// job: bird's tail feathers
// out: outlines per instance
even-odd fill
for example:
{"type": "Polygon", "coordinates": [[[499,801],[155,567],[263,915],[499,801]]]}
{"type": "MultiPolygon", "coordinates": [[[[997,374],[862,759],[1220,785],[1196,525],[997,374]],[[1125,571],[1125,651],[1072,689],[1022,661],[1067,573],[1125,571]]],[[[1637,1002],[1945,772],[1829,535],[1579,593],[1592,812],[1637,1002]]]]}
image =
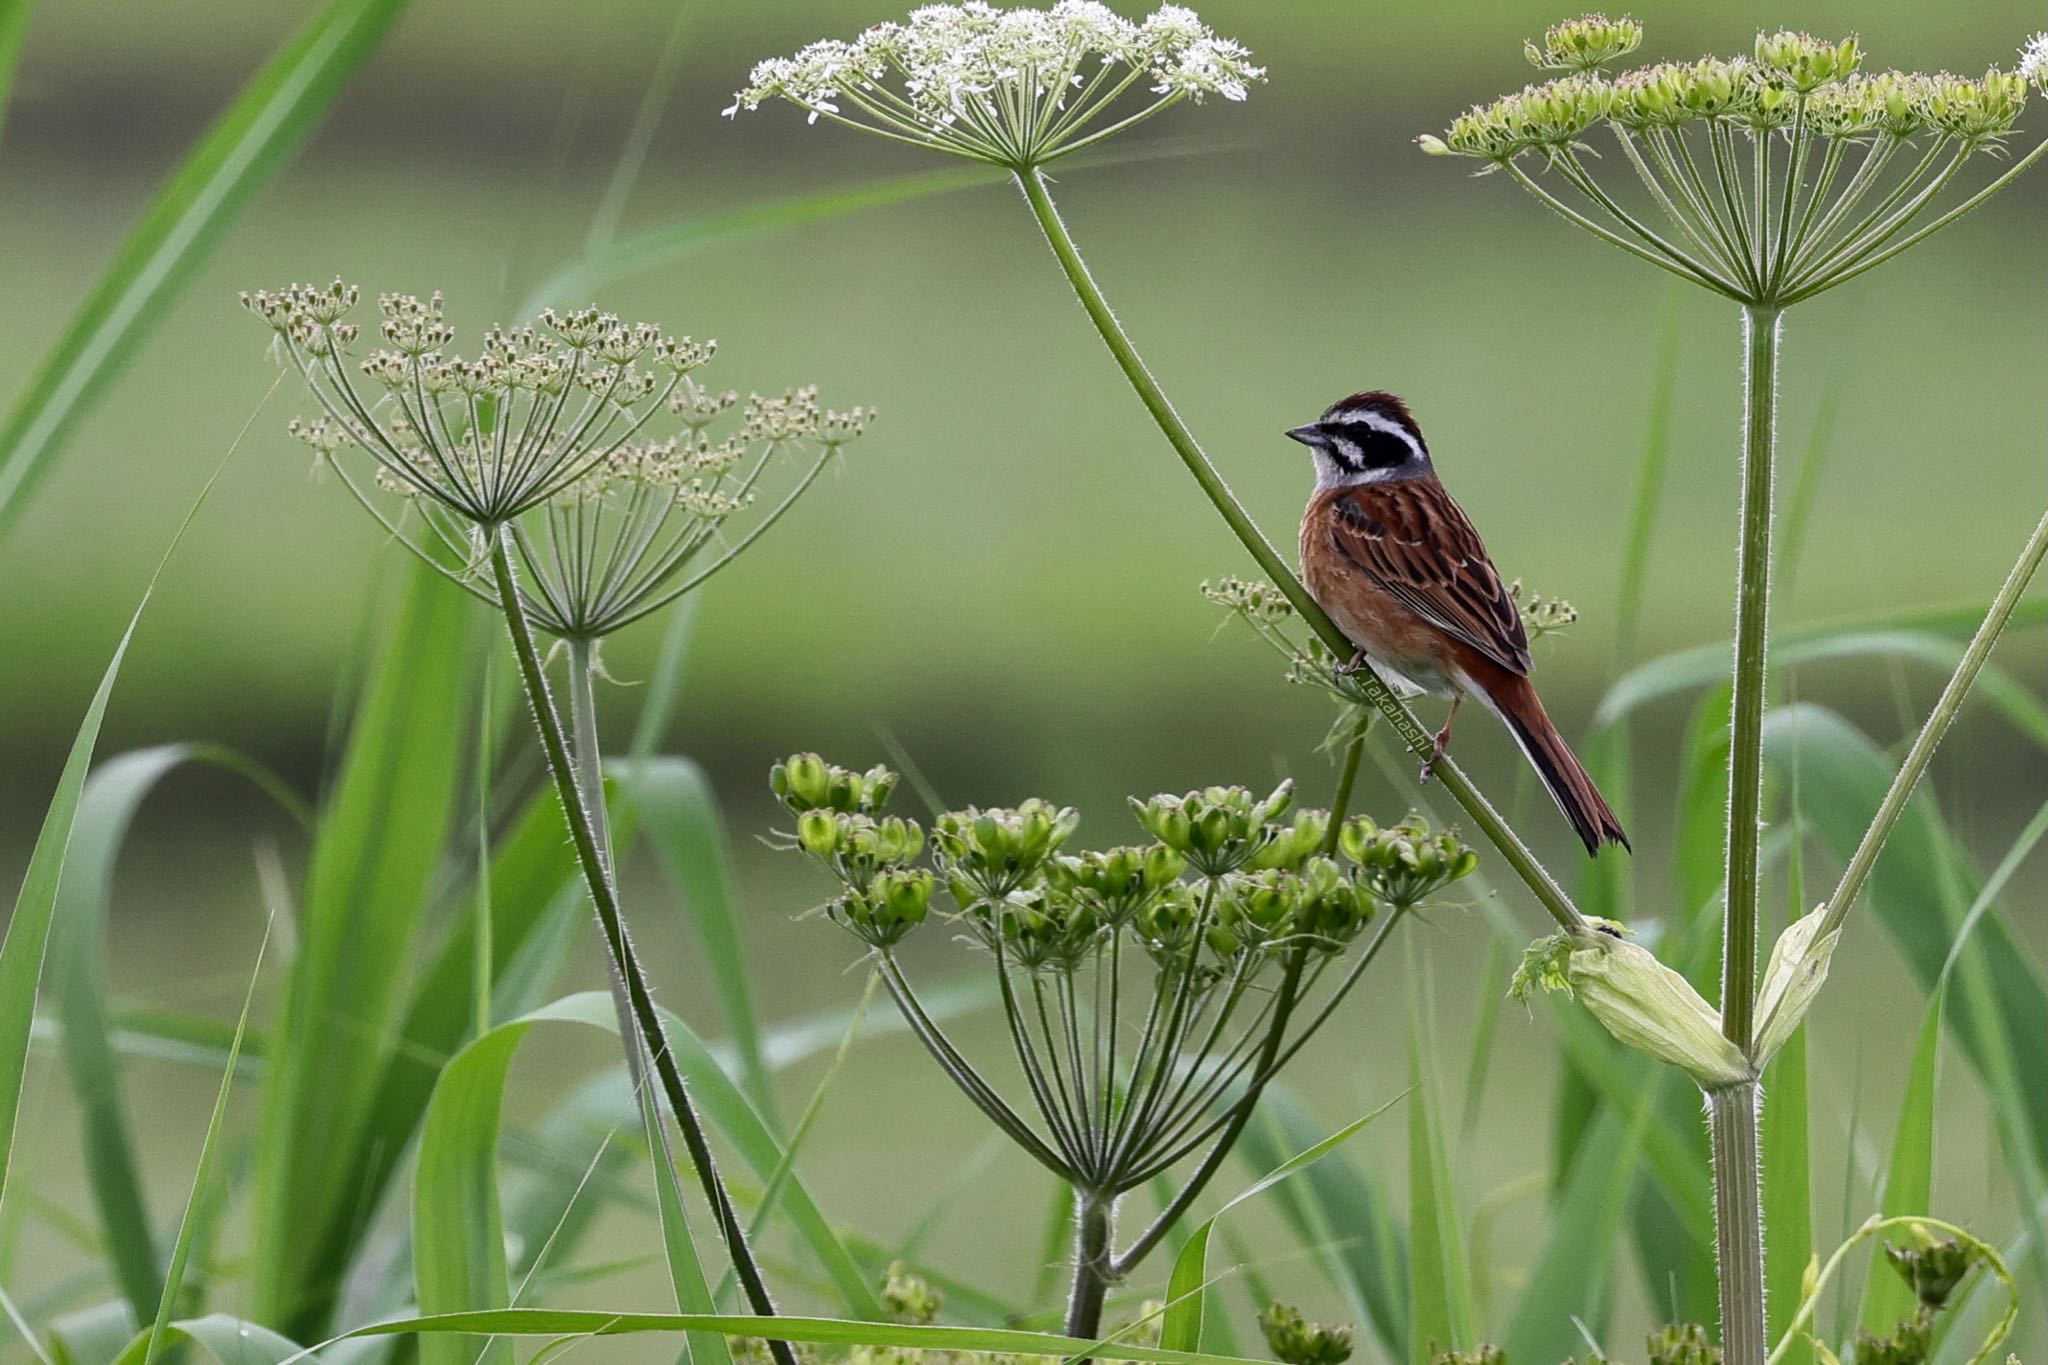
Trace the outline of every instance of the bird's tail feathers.
{"type": "Polygon", "coordinates": [[[1524,677],[1514,677],[1494,694],[1481,693],[1500,716],[1566,818],[1591,854],[1597,854],[1604,840],[1630,848],[1627,834],[1586,770],[1550,720],[1532,685],[1524,677]]]}

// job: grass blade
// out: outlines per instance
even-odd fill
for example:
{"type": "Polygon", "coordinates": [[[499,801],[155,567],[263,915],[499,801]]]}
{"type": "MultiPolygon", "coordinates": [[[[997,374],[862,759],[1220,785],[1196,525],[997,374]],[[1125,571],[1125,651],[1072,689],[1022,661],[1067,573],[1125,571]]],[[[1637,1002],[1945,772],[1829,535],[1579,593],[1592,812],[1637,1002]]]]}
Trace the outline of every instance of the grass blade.
{"type": "Polygon", "coordinates": [[[1422,1038],[1425,1031],[1416,971],[1408,974],[1410,984],[1408,1154],[1411,1307],[1409,1357],[1414,1365],[1427,1365],[1439,1349],[1469,1349],[1477,1344],[1466,1252],[1437,1105],[1423,1061],[1422,1038]]]}
{"type": "MultiPolygon", "coordinates": [[[[650,1090],[644,1085],[639,1088],[639,1108],[657,1196],[658,1220],[671,1282],[679,1313],[712,1313],[717,1307],[688,1227],[670,1145],[650,1090]]],[[[692,1365],[731,1365],[732,1357],[725,1338],[715,1333],[694,1332],[687,1334],[685,1357],[692,1365]]]]}
{"type": "Polygon", "coordinates": [[[1675,281],[1667,287],[1661,308],[1642,457],[1637,472],[1619,581],[1620,591],[1617,602],[1615,643],[1617,660],[1626,663],[1635,653],[1643,585],[1646,579],[1669,453],[1681,336],[1682,291],[1675,281]]]}
{"type": "Polygon", "coordinates": [[[27,494],[74,425],[254,190],[309,132],[403,7],[405,0],[335,0],[259,69],[158,193],[38,367],[0,428],[0,534],[19,513],[27,494]]]}
{"type": "Polygon", "coordinates": [[[752,995],[723,819],[707,778],[695,762],[682,758],[664,757],[615,763],[613,772],[627,801],[631,802],[666,880],[694,927],[738,1057],[740,1078],[751,1104],[774,1123],[773,1085],[762,1046],[758,1014],[752,995]]]}
{"type": "Polygon", "coordinates": [[[1572,1357],[1583,1345],[1576,1323],[1583,1321],[1599,1333],[1612,1297],[1615,1264],[1634,1181],[1626,1173],[1634,1171],[1646,1130],[1656,1120],[1658,1085],[1645,1086],[1630,1115],[1605,1107],[1584,1141],[1559,1200],[1554,1201],[1546,1216],[1551,1233],[1507,1326],[1503,1345],[1510,1360],[1560,1360],[1572,1357]]]}
{"type": "MultiPolygon", "coordinates": [[[[1946,679],[1961,661],[1971,625],[1957,637],[1927,629],[1883,629],[1866,627],[1818,632],[1794,632],[1773,645],[1773,666],[1785,670],[1804,664],[1866,659],[1894,659],[1925,664],[1946,679]]],[[[1611,687],[1595,715],[1594,728],[1605,726],[1653,701],[1707,685],[1727,673],[1727,647],[1715,644],[1668,654],[1632,670],[1611,687]]],[[[2048,747],[2048,708],[2009,675],[1988,665],[1979,676],[1973,695],[1994,707],[2016,728],[2040,746],[2048,747]]]]}
{"type": "MultiPolygon", "coordinates": [[[[530,1308],[517,1308],[401,1318],[362,1326],[301,1354],[309,1355],[335,1342],[396,1335],[451,1333],[564,1338],[607,1337],[711,1331],[730,1336],[758,1336],[762,1320],[751,1316],[715,1316],[530,1308]]],[[[1065,1363],[1104,1354],[1101,1342],[1008,1328],[908,1324],[779,1315],[775,1320],[777,1335],[787,1340],[821,1345],[881,1347],[968,1354],[989,1353],[1048,1357],[1065,1363]]],[[[1118,1340],[1113,1345],[1116,1358],[1151,1365],[1271,1365],[1238,1357],[1170,1350],[1118,1340]]]]}
{"type": "Polygon", "coordinates": [[[123,754],[97,767],[87,779],[74,821],[72,845],[58,895],[49,966],[63,1032],[65,1065],[80,1106],[83,1156],[115,1281],[140,1322],[152,1313],[162,1292],[163,1278],[136,1162],[106,1010],[105,939],[114,867],[138,806],[166,774],[187,761],[210,761],[251,776],[263,788],[278,794],[290,810],[295,799],[281,781],[244,756],[214,746],[181,744],[123,754]]]}
{"type": "MultiPolygon", "coordinates": [[[[1765,1176],[1762,1195],[1766,1245],[1766,1299],[1769,1341],[1780,1341],[1797,1307],[1806,1266],[1814,1251],[1807,1032],[1802,1025],[1766,1067],[1763,1087],[1765,1099],[1761,1117],[1760,1162],[1765,1176]]],[[[1795,782],[1792,803],[1793,834],[1788,867],[1788,918],[1801,916],[1805,905],[1803,848],[1798,829],[1798,790],[1795,782]]],[[[1799,1338],[1786,1352],[1783,1365],[1814,1365],[1811,1343],[1799,1338]]]]}
{"type": "MultiPolygon", "coordinates": [[[[257,1215],[255,1296],[260,1318],[303,1340],[321,1332],[364,1223],[401,1155],[372,1124],[403,1016],[402,995],[453,825],[468,724],[475,614],[467,597],[424,566],[415,566],[363,696],[339,777],[321,815],[310,856],[296,952],[268,1059],[257,1215]]],[[[452,991],[465,1027],[467,990],[452,991]]]]}
{"type": "Polygon", "coordinates": [[[34,1027],[36,996],[91,757],[122,662],[164,570],[240,443],[240,434],[199,493],[151,575],[104,672],[75,735],[38,835],[0,947],[0,1202],[6,1197],[28,1053],[34,1027]]]}
{"type": "Polygon", "coordinates": [[[1169,1350],[1199,1351],[1202,1337],[1208,1286],[1207,1250],[1218,1220],[1231,1209],[1322,1159],[1374,1122],[1402,1097],[1397,1096],[1280,1164],[1226,1202],[1193,1232],[1177,1255],[1169,1277],[1166,1299],[1169,1305],[1162,1324],[1161,1345],[1169,1350]]]}
{"type": "Polygon", "coordinates": [[[258,949],[225,1067],[195,1167],[192,1186],[173,1247],[153,1325],[142,1342],[139,1354],[133,1346],[123,1354],[121,1365],[136,1361],[144,1365],[154,1365],[166,1348],[169,1324],[183,1288],[184,1276],[195,1240],[235,1075],[235,1066],[246,1031],[269,937],[267,929],[258,949]]]}
{"type": "Polygon", "coordinates": [[[16,70],[28,23],[33,7],[32,0],[0,0],[0,132],[4,130],[13,74],[16,70]]]}
{"type": "Polygon", "coordinates": [[[296,1343],[259,1324],[224,1314],[210,1314],[199,1318],[176,1321],[166,1324],[166,1341],[196,1346],[218,1365],[278,1365],[302,1357],[305,1352],[296,1343]]]}
{"type": "MultiPolygon", "coordinates": [[[[2033,958],[1996,906],[1988,906],[1954,957],[1955,997],[1943,1012],[1948,1026],[1992,1097],[1994,1108],[2016,1120],[2013,1159],[2040,1165],[2048,1151],[2048,1086],[2011,1084],[2011,1078],[2048,1076],[2048,994],[2033,958]]],[[[1864,892],[1869,907],[1924,990],[1932,992],[1949,966],[1956,933],[1980,887],[1967,854],[1945,826],[1924,786],[1896,828],[1864,892]]],[[[1839,857],[1847,858],[1892,779],[1894,766],[1868,739],[1833,712],[1807,704],[1779,709],[1766,721],[1766,753],[1781,770],[1798,772],[1805,825],[1839,857]]]]}
{"type": "MultiPolygon", "coordinates": [[[[1936,1098],[1944,990],[1938,988],[1929,1000],[1913,1055],[1913,1060],[1896,1127],[1880,1207],[1883,1216],[1930,1215],[1936,1124],[1936,1098]]],[[[1880,1254],[1872,1257],[1860,1315],[1861,1325],[1879,1335],[1888,1334],[1912,1308],[1915,1300],[1908,1286],[1880,1254]]]]}

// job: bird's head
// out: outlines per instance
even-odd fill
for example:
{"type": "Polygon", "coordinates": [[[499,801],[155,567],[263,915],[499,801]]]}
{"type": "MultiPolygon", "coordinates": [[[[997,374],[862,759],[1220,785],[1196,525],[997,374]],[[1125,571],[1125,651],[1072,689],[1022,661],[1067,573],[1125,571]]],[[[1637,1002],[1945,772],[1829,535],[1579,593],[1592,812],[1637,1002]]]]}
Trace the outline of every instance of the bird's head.
{"type": "Polygon", "coordinates": [[[1368,391],[1349,396],[1327,408],[1315,422],[1290,429],[1285,434],[1309,447],[1315,462],[1319,489],[1411,477],[1431,470],[1429,451],[1420,429],[1401,398],[1383,391],[1368,391]]]}

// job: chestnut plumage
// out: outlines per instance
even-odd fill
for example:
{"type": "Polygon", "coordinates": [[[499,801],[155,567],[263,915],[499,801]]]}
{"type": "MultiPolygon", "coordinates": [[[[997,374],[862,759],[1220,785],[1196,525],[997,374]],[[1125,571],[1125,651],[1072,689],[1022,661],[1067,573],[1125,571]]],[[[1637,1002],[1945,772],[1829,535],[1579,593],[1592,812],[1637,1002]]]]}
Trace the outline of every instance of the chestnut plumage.
{"type": "Polygon", "coordinates": [[[1468,695],[1499,716],[1591,854],[1606,840],[1628,847],[1627,836],[1597,787],[1551,722],[1529,679],[1531,659],[1524,625],[1474,526],[1437,477],[1423,432],[1400,398],[1382,391],[1366,391],[1332,404],[1317,420],[1285,433],[1311,448],[1318,480],[1301,525],[1300,554],[1304,584],[1360,653],[1399,682],[1452,700],[1451,713],[1437,736],[1431,765],[1445,752],[1459,703],[1468,695]]]}

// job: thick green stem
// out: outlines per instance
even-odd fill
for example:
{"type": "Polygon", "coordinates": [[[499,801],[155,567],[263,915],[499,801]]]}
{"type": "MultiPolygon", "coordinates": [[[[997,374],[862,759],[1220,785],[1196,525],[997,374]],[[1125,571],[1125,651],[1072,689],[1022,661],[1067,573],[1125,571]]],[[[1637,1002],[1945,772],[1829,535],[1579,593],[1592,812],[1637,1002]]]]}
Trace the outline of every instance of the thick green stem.
{"type": "MultiPolygon", "coordinates": [[[[547,682],[544,666],[522,603],[512,557],[509,527],[498,527],[492,537],[491,568],[523,682],[570,833],[614,967],[624,984],[633,1018],[716,1219],[749,1304],[756,1314],[771,1318],[777,1311],[747,1241],[746,1233],[715,1166],[715,1161],[628,937],[609,860],[589,804],[580,788],[577,770],[547,682]]],[[[778,1365],[797,1365],[793,1350],[783,1341],[768,1343],[778,1365]]]]}
{"type": "Polygon", "coordinates": [[[1714,1171],[1717,1258],[1722,1326],[1722,1365],[1764,1365],[1767,1348],[1758,1128],[1759,1086],[1753,1082],[1710,1092],[1707,1098],[1714,1171]]]}
{"type": "Polygon", "coordinates": [[[1065,1322],[1065,1335],[1091,1341],[1100,1335],[1101,1318],[1111,1275],[1109,1260],[1114,1199],[1090,1192],[1076,1192],[1074,1277],[1065,1322]]]}
{"type": "MultiPolygon", "coordinates": [[[[1017,171],[1016,179],[1040,227],[1082,305],[1135,392],[1209,500],[1260,567],[1339,660],[1350,658],[1356,647],[1327,616],[1236,499],[1143,362],[1100,291],[1058,213],[1042,173],[1034,169],[1017,171]]],[[[1437,761],[1433,774],[1560,926],[1579,929],[1584,920],[1566,892],[1456,764],[1447,758],[1437,761]]],[[[1412,752],[1423,757],[1433,752],[1433,736],[1368,666],[1357,674],[1373,703],[1412,752]]]]}
{"type": "Polygon", "coordinates": [[[1763,767],[1762,744],[1767,658],[1775,440],[1775,412],[1781,315],[1771,309],[1745,308],[1744,443],[1741,483],[1741,525],[1731,732],[1730,787],[1726,841],[1726,902],[1721,1005],[1724,1034],[1746,1052],[1751,1042],[1757,946],[1763,767]]]}
{"type": "Polygon", "coordinates": [[[1976,680],[2032,578],[2048,553],[2048,515],[2043,516],[1992,602],[1986,616],[1903,761],[1899,770],[1828,902],[1819,938],[1841,925],[1922,775],[1976,680]]]}
{"type": "MultiPolygon", "coordinates": [[[[1751,305],[1744,310],[1745,357],[1740,549],[1732,707],[1721,1013],[1724,1034],[1747,1054],[1752,1039],[1759,904],[1763,765],[1762,744],[1768,639],[1776,404],[1781,314],[1751,305]]],[[[1759,1089],[1752,1083],[1709,1093],[1709,1134],[1714,1166],[1718,1269],[1724,1365],[1762,1365],[1765,1353],[1764,1272],[1758,1132],[1759,1089]]]]}

